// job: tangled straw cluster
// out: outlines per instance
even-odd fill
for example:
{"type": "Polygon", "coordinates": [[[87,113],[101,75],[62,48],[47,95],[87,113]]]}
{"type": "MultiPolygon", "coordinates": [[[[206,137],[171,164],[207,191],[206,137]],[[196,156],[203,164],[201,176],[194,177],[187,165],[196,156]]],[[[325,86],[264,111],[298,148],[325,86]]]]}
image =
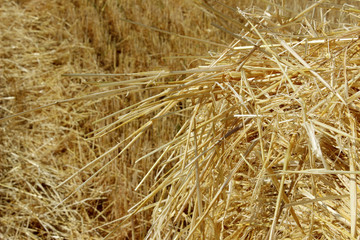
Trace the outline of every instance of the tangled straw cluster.
{"type": "MultiPolygon", "coordinates": [[[[152,207],[153,211],[152,226],[148,233],[148,238],[163,239],[173,238],[240,239],[250,237],[254,239],[298,239],[307,236],[318,237],[326,235],[337,239],[355,237],[357,220],[357,177],[359,145],[358,129],[359,117],[359,89],[358,28],[348,31],[333,31],[330,36],[315,37],[308,33],[311,29],[305,29],[307,19],[302,16],[320,4],[314,4],[278,28],[268,15],[260,15],[238,11],[246,23],[241,34],[231,33],[238,39],[205,66],[181,72],[160,72],[145,74],[143,78],[117,83],[122,87],[132,84],[144,85],[148,88],[165,89],[157,95],[143,100],[115,122],[116,126],[154,112],[157,114],[128,139],[136,139],[148,128],[156,126],[158,119],[176,115],[186,116],[183,124],[171,141],[151,152],[162,151],[161,155],[145,175],[139,185],[154,169],[158,169],[158,180],[148,195],[137,205],[133,207],[125,221],[133,215],[152,207]],[[283,30],[287,28],[305,28],[297,35],[286,36],[283,30]],[[158,81],[164,78],[185,73],[186,78],[158,81]],[[156,201],[149,206],[148,201],[154,197],[156,201]],[[173,109],[180,105],[180,109],[173,109]]],[[[228,33],[226,28],[217,26],[228,33]]]]}
{"type": "MultiPolygon", "coordinates": [[[[291,9],[289,5],[273,2],[245,8],[236,8],[214,1],[198,1],[198,6],[216,22],[212,25],[223,34],[233,37],[234,41],[229,45],[160,30],[154,27],[148,29],[199,43],[224,48],[222,52],[202,58],[203,66],[173,71],[152,71],[118,74],[64,74],[64,78],[84,79],[91,75],[103,80],[92,84],[104,89],[100,92],[87,93],[82,97],[67,96],[67,100],[57,101],[50,106],[74,108],[73,104],[86,101],[100,106],[94,112],[104,111],[105,99],[116,98],[106,116],[97,115],[92,128],[82,122],[95,118],[81,113],[71,115],[74,119],[81,117],[76,128],[86,131],[72,131],[71,119],[62,119],[60,123],[69,125],[65,130],[73,134],[64,141],[75,149],[77,165],[51,163],[57,167],[37,163],[36,157],[26,160],[46,173],[32,182],[29,175],[22,180],[14,180],[20,170],[33,168],[14,167],[7,171],[6,183],[2,182],[0,187],[16,191],[17,195],[7,195],[2,191],[2,200],[21,199],[22,193],[33,201],[27,214],[30,224],[22,229],[37,229],[29,233],[21,229],[21,236],[47,236],[78,237],[83,236],[115,238],[182,239],[296,239],[311,238],[354,239],[358,236],[357,225],[357,193],[359,144],[358,127],[360,118],[358,36],[360,31],[356,24],[359,12],[355,4],[335,4],[323,0],[313,3],[303,2],[299,9],[291,9]],[[112,147],[104,150],[106,136],[117,137],[112,147]],[[126,106],[120,99],[129,98],[138,99],[136,103],[126,106]],[[36,218],[32,215],[34,207],[42,207],[36,218]],[[120,77],[120,81],[103,81],[107,77],[120,77]],[[91,138],[96,140],[94,146],[88,142],[91,138]],[[22,190],[21,183],[29,186],[22,190]]],[[[112,16],[114,22],[142,25],[131,20],[112,16]]],[[[91,28],[97,48],[103,47],[95,28],[91,28]]],[[[25,110],[26,114],[4,115],[1,122],[34,112],[25,110]]],[[[94,3],[98,10],[111,11],[106,4],[94,3]]],[[[121,39],[119,28],[113,28],[116,36],[121,39]]],[[[16,229],[15,225],[8,228],[8,236],[16,229]]],[[[20,210],[23,201],[18,201],[16,207],[20,210]]],[[[88,52],[81,46],[81,52],[87,56],[88,52]]],[[[111,65],[111,58],[106,58],[107,66],[111,65]]],[[[7,211],[14,213],[14,209],[6,206],[7,211]]],[[[60,74],[72,70],[65,68],[60,74]]],[[[59,155],[62,150],[55,146],[59,155]]]]}
{"type": "MultiPolygon", "coordinates": [[[[306,236],[319,237],[324,234],[338,239],[356,237],[357,211],[357,177],[359,145],[358,126],[360,114],[359,89],[358,28],[346,31],[333,31],[328,36],[315,37],[305,15],[319,6],[321,0],[280,25],[272,21],[271,15],[267,12],[261,14],[236,10],[245,23],[241,33],[233,33],[222,25],[218,28],[233,35],[236,39],[225,51],[209,60],[207,65],[184,71],[139,73],[142,77],[131,80],[111,83],[127,91],[135,84],[162,91],[157,94],[119,112],[118,120],[99,132],[106,132],[154,112],[154,116],[128,138],[129,146],[149,128],[159,128],[158,120],[180,114],[185,119],[172,140],[138,160],[138,165],[146,157],[156,152],[162,153],[141,180],[135,191],[153,171],[157,171],[157,181],[147,196],[131,209],[124,222],[137,213],[153,208],[152,224],[147,236],[152,239],[185,238],[209,238],[241,239],[249,237],[253,239],[298,239],[306,236]],[[291,29],[301,29],[297,35],[289,33],[291,29]],[[169,80],[172,75],[176,76],[187,75],[169,80]],[[154,203],[148,204],[154,198],[154,203]]],[[[210,11],[214,9],[204,3],[203,7],[210,11]]]]}

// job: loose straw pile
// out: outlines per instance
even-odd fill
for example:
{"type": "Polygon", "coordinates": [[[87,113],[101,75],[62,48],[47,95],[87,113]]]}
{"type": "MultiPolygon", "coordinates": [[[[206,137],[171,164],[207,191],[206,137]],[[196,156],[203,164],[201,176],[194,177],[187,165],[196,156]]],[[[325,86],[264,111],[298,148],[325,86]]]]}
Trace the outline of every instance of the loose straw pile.
{"type": "MultiPolygon", "coordinates": [[[[301,9],[292,10],[290,5],[261,1],[258,5],[238,8],[215,1],[197,1],[200,8],[213,19],[213,28],[234,39],[230,45],[171,33],[147,26],[151,30],[192,41],[196,44],[208,44],[224,49],[218,53],[201,59],[202,66],[180,69],[118,74],[63,74],[71,72],[79,72],[79,68],[55,68],[62,80],[71,79],[83,80],[95,76],[101,80],[92,82],[96,87],[83,89],[82,97],[66,91],[55,99],[68,99],[49,104],[57,108],[42,108],[39,101],[29,109],[37,109],[40,113],[23,109],[2,109],[2,122],[19,127],[24,120],[28,129],[41,129],[15,144],[24,148],[10,151],[2,150],[4,171],[1,183],[1,237],[58,238],[89,238],[203,239],[356,239],[359,234],[357,227],[357,185],[359,170],[360,75],[359,70],[359,28],[355,25],[360,14],[355,2],[341,5],[322,0],[315,2],[302,1],[301,9]],[[50,131],[58,120],[61,131],[55,133],[50,131]],[[48,143],[52,148],[47,152],[40,150],[48,143]],[[55,160],[65,152],[66,156],[59,163],[55,160]],[[117,76],[121,81],[103,79],[117,76]],[[87,106],[92,106],[93,112],[85,112],[87,106]],[[55,123],[48,117],[56,113],[55,123]],[[40,144],[40,137],[47,140],[40,144]]],[[[64,67],[71,55],[67,51],[60,60],[52,59],[51,54],[41,56],[64,67]]],[[[145,26],[124,17],[117,19],[114,14],[114,22],[145,26]]],[[[84,56],[94,57],[81,43],[75,48],[84,56]]],[[[101,49],[101,35],[93,34],[94,45],[101,49]]],[[[47,88],[43,90],[50,94],[59,93],[61,88],[47,88]]],[[[10,135],[1,138],[7,144],[4,149],[10,149],[10,135]]],[[[24,72],[27,68],[18,64],[12,58],[13,65],[24,72]]],[[[60,37],[49,30],[44,36],[60,37]]],[[[112,59],[106,58],[104,65],[109,68],[112,59]]],[[[1,96],[1,101],[7,101],[10,94],[1,96]]],[[[3,125],[8,129],[19,135],[15,128],[3,125]]],[[[107,5],[95,9],[109,10],[107,5]]],[[[54,45],[55,50],[61,52],[61,47],[54,45]]],[[[91,68],[91,60],[85,64],[91,68]]]]}

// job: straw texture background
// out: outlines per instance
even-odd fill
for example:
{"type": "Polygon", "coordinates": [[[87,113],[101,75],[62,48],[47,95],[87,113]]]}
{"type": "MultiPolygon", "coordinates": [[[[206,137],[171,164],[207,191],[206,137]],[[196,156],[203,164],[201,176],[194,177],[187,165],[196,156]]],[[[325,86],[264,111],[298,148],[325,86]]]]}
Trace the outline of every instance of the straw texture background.
{"type": "Polygon", "coordinates": [[[76,1],[0,0],[0,9],[0,239],[297,239],[358,239],[359,126],[360,116],[359,27],[360,5],[358,1],[241,1],[150,1],[76,1]]]}

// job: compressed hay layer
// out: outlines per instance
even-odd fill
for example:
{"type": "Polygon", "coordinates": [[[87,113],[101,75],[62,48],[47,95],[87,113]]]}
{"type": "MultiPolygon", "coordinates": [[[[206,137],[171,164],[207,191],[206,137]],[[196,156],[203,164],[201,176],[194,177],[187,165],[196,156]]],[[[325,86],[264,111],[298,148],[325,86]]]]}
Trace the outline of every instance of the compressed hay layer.
{"type": "MultiPolygon", "coordinates": [[[[90,158],[95,158],[97,153],[93,145],[81,136],[91,128],[89,121],[94,113],[90,111],[80,102],[64,103],[41,109],[13,119],[1,122],[0,144],[1,172],[1,188],[0,239],[54,239],[58,238],[71,239],[85,238],[99,234],[87,234],[85,230],[92,227],[89,221],[83,220],[93,210],[93,206],[81,207],[77,205],[55,208],[53,207],[70,191],[57,188],[59,184],[72,170],[80,167],[90,158]]],[[[59,20],[53,12],[64,13],[69,4],[59,5],[54,2],[48,3],[41,1],[28,2],[26,6],[21,7],[12,1],[3,1],[0,5],[1,50],[0,57],[1,78],[0,114],[2,118],[14,114],[52,104],[58,100],[69,99],[95,90],[93,88],[82,85],[79,79],[72,81],[60,76],[70,71],[80,71],[81,67],[76,58],[83,58],[82,66],[97,68],[92,62],[94,51],[82,43],[66,30],[66,22],[59,20]]],[[[96,193],[100,190],[86,191],[89,199],[97,199],[96,193]]],[[[74,189],[77,183],[68,184],[69,189],[74,189]]],[[[80,192],[73,204],[82,199],[80,192]]]]}
{"type": "MultiPolygon", "coordinates": [[[[108,236],[115,239],[128,237],[162,239],[185,238],[262,239],[302,239],[307,236],[318,238],[346,239],[356,236],[357,182],[358,156],[359,89],[357,8],[351,5],[331,4],[325,1],[312,5],[304,1],[300,9],[291,10],[290,5],[270,4],[266,10],[259,4],[243,11],[217,4],[200,3],[201,7],[216,20],[217,29],[235,39],[231,45],[212,57],[202,59],[203,66],[191,69],[192,65],[185,65],[183,71],[155,71],[119,76],[119,81],[99,80],[96,86],[101,87],[100,99],[93,95],[83,98],[94,111],[90,112],[80,107],[85,101],[65,101],[56,105],[9,121],[1,128],[7,131],[2,137],[5,170],[2,179],[2,207],[2,237],[80,238],[108,236]],[[19,149],[10,148],[10,142],[15,138],[19,149]],[[30,137],[14,138],[24,130],[30,137]],[[87,136],[96,137],[94,142],[85,141],[87,136]],[[97,119],[95,128],[88,123],[97,119]],[[73,178],[63,181],[73,174],[73,178]]],[[[116,63],[127,57],[110,58],[115,49],[101,43],[108,41],[105,32],[95,30],[104,29],[100,17],[83,30],[86,34],[71,41],[85,41],[77,47],[88,61],[86,67],[67,51],[63,63],[35,66],[39,72],[59,71],[55,76],[69,85],[79,78],[60,77],[60,73],[73,72],[98,72],[107,71],[134,72],[129,60],[129,68],[122,71],[116,63]]],[[[2,116],[23,111],[43,105],[51,100],[77,97],[74,92],[82,91],[83,96],[96,88],[81,89],[81,83],[60,92],[57,82],[47,84],[40,96],[36,88],[26,85],[21,89],[32,90],[40,100],[29,104],[8,104],[2,116]],[[47,95],[51,99],[41,99],[47,95]]],[[[60,51],[58,33],[51,28],[39,39],[48,39],[38,44],[47,47],[49,37],[55,39],[49,49],[60,51]]],[[[9,3],[6,9],[12,9],[7,19],[30,19],[16,5],[9,3]]],[[[21,52],[30,49],[28,54],[13,54],[25,58],[15,60],[7,56],[13,63],[28,62],[28,58],[35,56],[30,40],[21,52]]],[[[4,94],[2,101],[8,101],[12,95],[19,99],[19,93],[4,94]]],[[[110,10],[96,2],[94,15],[100,9],[110,10]]],[[[45,54],[46,63],[52,63],[54,55],[45,54]]],[[[38,85],[32,77],[24,83],[38,85]]],[[[39,19],[33,23],[34,27],[43,24],[39,19]]],[[[17,43],[23,43],[21,31],[17,43]]],[[[183,68],[176,66],[170,68],[176,70],[183,68]]]]}

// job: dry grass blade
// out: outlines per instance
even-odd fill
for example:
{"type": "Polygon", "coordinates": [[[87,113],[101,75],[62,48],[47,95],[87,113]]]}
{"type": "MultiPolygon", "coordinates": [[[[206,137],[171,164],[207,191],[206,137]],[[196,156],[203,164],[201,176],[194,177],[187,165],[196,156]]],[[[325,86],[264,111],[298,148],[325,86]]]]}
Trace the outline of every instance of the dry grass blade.
{"type": "Polygon", "coordinates": [[[153,31],[155,31],[167,34],[176,36],[176,37],[188,39],[201,42],[204,43],[217,46],[228,48],[228,46],[223,44],[216,43],[202,39],[197,38],[188,36],[181,35],[176,33],[167,31],[153,27],[149,26],[147,26],[143,24],[129,20],[130,19],[121,19],[120,17],[120,20],[133,24],[135,24],[153,31]]]}
{"type": "MultiPolygon", "coordinates": [[[[276,229],[277,224],[279,217],[281,209],[281,203],[283,200],[284,191],[285,175],[282,175],[278,196],[275,209],[274,216],[269,235],[269,239],[275,239],[276,229]]],[[[286,171],[289,163],[291,154],[296,140],[296,135],[293,135],[289,143],[289,144],[286,155],[285,156],[283,168],[283,171],[286,171]]]]}

